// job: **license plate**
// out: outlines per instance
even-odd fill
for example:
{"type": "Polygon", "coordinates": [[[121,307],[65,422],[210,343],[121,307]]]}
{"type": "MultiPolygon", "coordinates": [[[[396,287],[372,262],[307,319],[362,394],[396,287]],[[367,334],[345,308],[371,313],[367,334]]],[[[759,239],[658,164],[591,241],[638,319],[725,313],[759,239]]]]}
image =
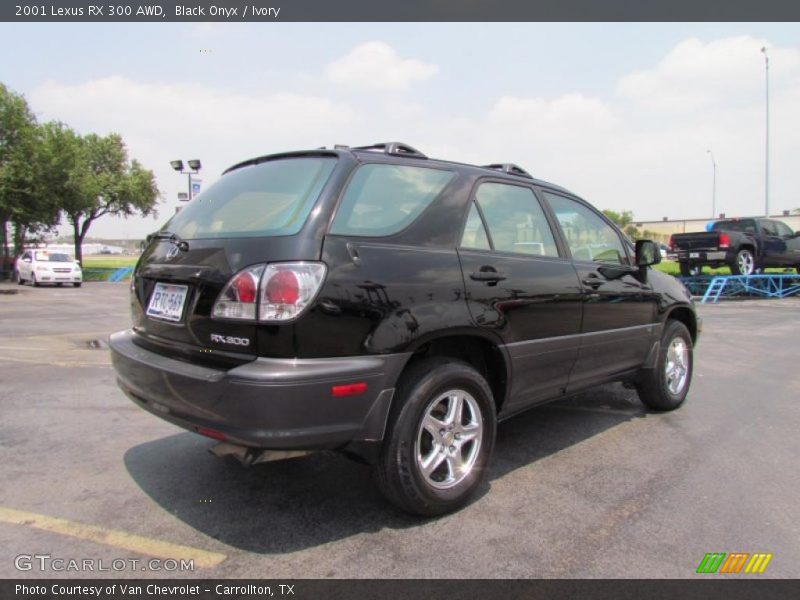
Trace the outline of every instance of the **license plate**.
{"type": "Polygon", "coordinates": [[[188,286],[162,283],[156,283],[146,313],[148,316],[175,322],[179,322],[182,317],[184,304],[187,296],[188,286]]]}
{"type": "Polygon", "coordinates": [[[698,252],[691,252],[689,255],[690,258],[698,258],[700,257],[700,253],[698,252]]]}

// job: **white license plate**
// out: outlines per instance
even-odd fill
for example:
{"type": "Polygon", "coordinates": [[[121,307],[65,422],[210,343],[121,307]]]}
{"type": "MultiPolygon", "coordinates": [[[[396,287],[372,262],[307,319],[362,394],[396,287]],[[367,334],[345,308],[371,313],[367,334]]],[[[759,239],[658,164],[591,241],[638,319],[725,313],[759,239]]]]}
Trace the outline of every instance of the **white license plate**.
{"type": "Polygon", "coordinates": [[[180,321],[182,317],[184,304],[187,296],[188,286],[162,283],[156,283],[146,313],[149,316],[176,322],[180,321]]]}
{"type": "Polygon", "coordinates": [[[689,255],[690,258],[698,258],[700,257],[700,253],[698,252],[691,252],[689,255]]]}

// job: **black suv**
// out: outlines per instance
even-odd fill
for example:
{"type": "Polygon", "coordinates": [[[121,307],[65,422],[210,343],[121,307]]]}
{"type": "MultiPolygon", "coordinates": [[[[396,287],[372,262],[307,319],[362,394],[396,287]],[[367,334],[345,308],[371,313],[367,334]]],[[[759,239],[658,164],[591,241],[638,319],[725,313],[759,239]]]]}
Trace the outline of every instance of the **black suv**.
{"type": "Polygon", "coordinates": [[[648,240],[632,245],[602,213],[562,188],[536,179],[514,164],[475,166],[431,159],[403,143],[350,148],[346,146],[265,156],[235,165],[152,236],[136,268],[131,286],[132,329],[111,335],[110,344],[120,387],[135,403],[163,419],[221,442],[214,453],[235,455],[247,465],[331,448],[373,464],[382,491],[401,508],[422,515],[436,515],[461,506],[483,481],[494,445],[497,420],[603,382],[620,381],[635,385],[644,404],[656,410],[676,409],[687,397],[699,324],[690,295],[677,279],[647,268],[661,260],[657,246],[648,240]]]}

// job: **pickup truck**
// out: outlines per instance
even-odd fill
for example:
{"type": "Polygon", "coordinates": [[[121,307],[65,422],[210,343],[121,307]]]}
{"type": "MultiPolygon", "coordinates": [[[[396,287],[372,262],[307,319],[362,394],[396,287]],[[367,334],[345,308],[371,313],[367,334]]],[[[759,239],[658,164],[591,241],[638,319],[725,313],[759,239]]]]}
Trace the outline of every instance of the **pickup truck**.
{"type": "Polygon", "coordinates": [[[800,232],[795,232],[783,222],[764,218],[723,219],[715,222],[708,232],[675,234],[670,237],[669,247],[679,263],[681,276],[689,276],[699,274],[703,266],[719,267],[727,264],[734,275],[749,275],[765,268],[795,268],[800,274],[800,232]]]}

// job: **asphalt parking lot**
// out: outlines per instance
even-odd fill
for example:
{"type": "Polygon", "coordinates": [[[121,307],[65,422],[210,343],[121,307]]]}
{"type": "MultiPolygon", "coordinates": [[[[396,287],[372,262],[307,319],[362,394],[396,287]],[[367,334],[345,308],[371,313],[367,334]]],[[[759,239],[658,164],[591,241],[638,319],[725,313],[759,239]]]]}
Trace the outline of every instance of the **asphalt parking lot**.
{"type": "Polygon", "coordinates": [[[691,577],[706,552],[768,552],[774,555],[763,577],[800,576],[800,402],[800,299],[731,302],[699,307],[705,329],[695,355],[695,377],[687,404],[674,414],[645,412],[633,392],[616,385],[533,410],[501,425],[488,487],[460,513],[429,521],[404,516],[385,503],[370,479],[368,468],[331,453],[245,468],[232,460],[215,458],[206,451],[215,442],[178,429],[133,406],[116,387],[107,349],[91,343],[128,326],[127,284],[88,283],[79,289],[1,286],[0,309],[0,577],[335,577],[539,578],[544,577],[691,577]],[[39,554],[54,558],[103,560],[194,559],[194,571],[141,571],[142,564],[104,572],[17,570],[15,557],[39,554]]]}

